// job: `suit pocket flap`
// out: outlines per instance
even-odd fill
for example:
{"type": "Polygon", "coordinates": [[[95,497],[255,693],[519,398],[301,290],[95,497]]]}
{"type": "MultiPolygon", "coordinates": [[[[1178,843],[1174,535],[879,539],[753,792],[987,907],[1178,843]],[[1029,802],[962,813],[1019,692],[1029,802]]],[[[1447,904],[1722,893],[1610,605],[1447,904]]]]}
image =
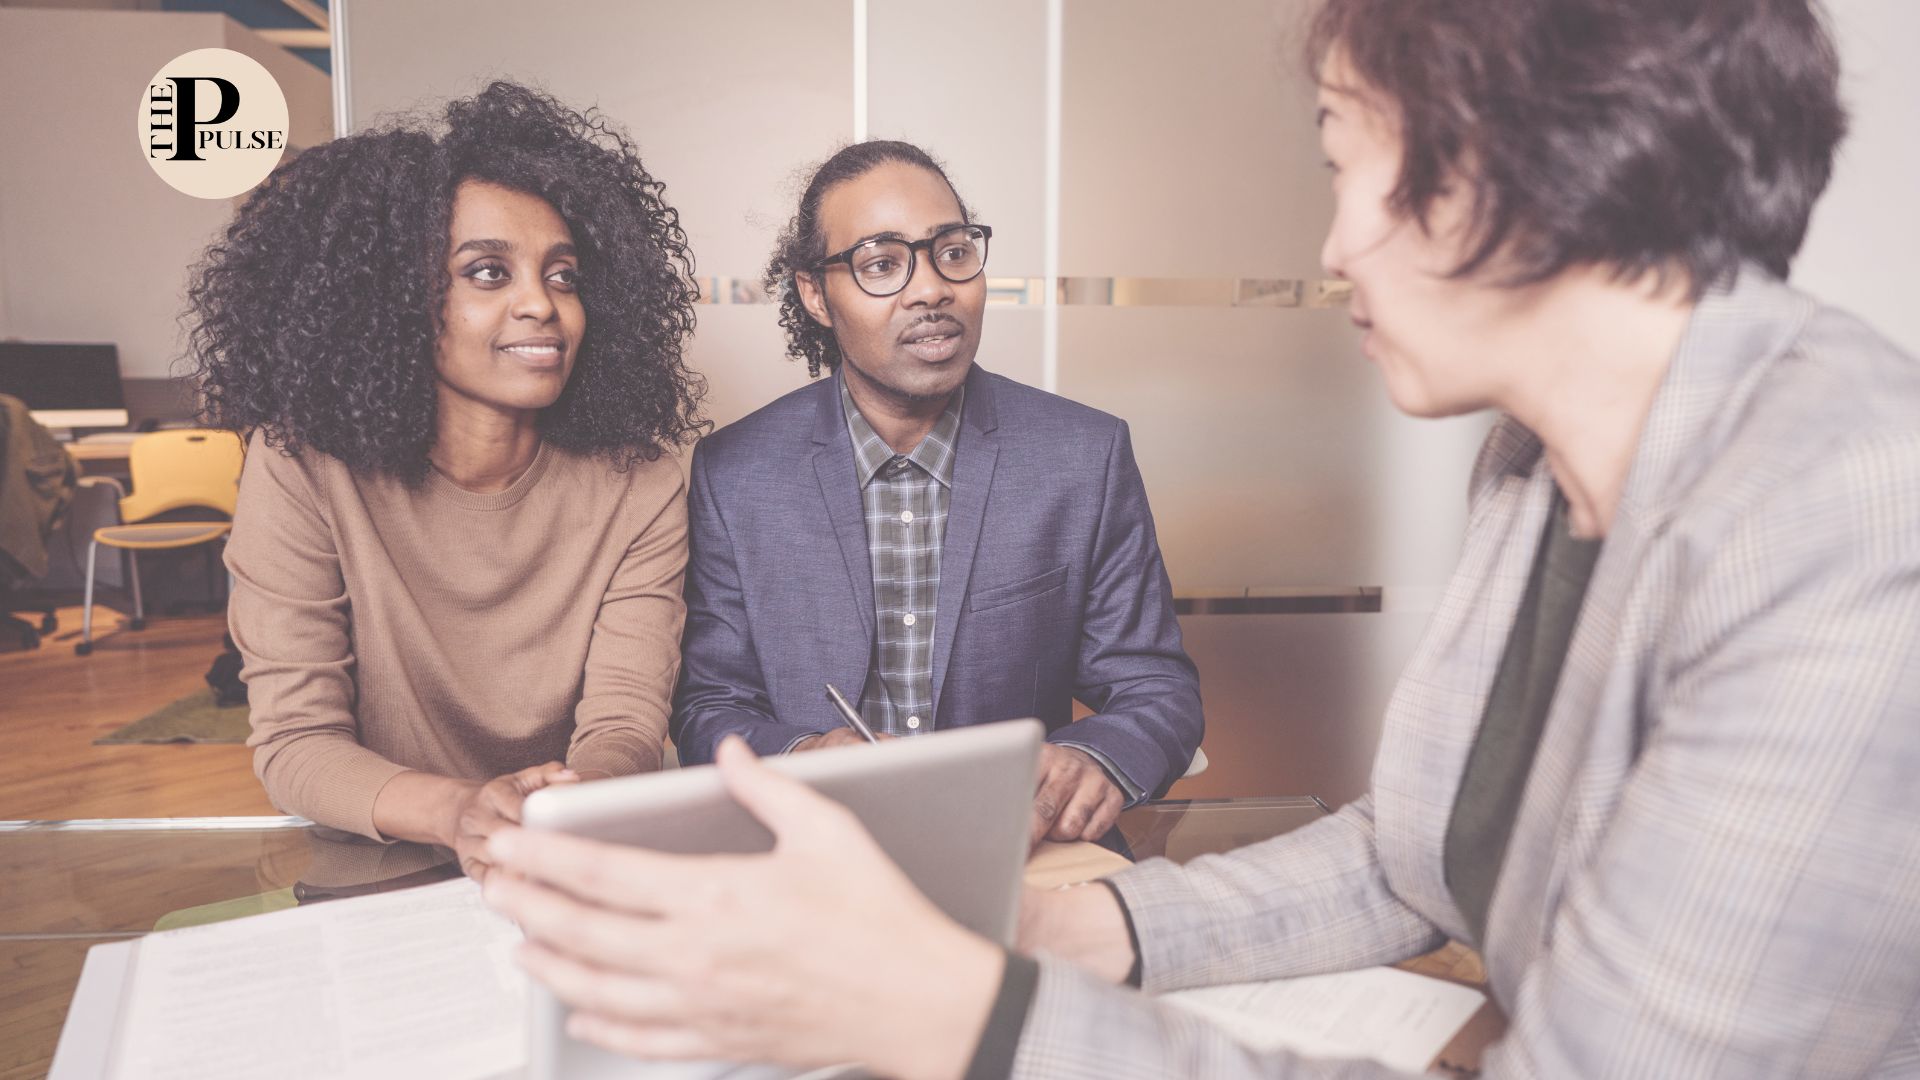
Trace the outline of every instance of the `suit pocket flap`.
{"type": "Polygon", "coordinates": [[[1065,582],[1068,572],[1068,566],[1061,566],[1037,576],[1020,581],[971,592],[968,602],[969,610],[977,611],[1009,604],[1040,595],[1060,588],[1065,582]]]}

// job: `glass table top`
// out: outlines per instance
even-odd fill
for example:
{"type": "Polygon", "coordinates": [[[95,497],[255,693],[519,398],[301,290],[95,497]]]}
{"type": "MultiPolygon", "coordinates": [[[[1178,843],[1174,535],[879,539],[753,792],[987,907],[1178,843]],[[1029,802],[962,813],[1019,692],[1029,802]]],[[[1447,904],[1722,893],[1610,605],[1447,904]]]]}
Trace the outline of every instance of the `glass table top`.
{"type": "MultiPolygon", "coordinates": [[[[459,875],[449,849],[409,843],[379,844],[290,817],[235,817],[229,818],[117,819],[0,823],[0,940],[53,935],[123,937],[289,905],[431,883],[459,875]]],[[[1279,835],[1327,813],[1313,797],[1152,801],[1122,813],[1119,827],[1133,858],[1167,857],[1179,862],[1279,835]]]]}
{"type": "MultiPolygon", "coordinates": [[[[418,844],[379,844],[287,817],[0,821],[0,972],[5,972],[6,991],[0,994],[0,1080],[45,1076],[87,949],[94,944],[335,898],[412,887],[459,876],[449,850],[418,844]]],[[[1308,797],[1151,801],[1122,813],[1119,828],[1132,858],[1166,857],[1180,862],[1281,835],[1328,813],[1321,801],[1308,797]]]]}

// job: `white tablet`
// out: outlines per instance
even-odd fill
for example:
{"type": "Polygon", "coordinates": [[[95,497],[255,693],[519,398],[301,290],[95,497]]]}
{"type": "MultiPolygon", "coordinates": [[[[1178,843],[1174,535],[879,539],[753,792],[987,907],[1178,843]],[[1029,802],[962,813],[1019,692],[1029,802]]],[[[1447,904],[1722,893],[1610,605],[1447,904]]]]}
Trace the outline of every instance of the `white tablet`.
{"type": "MultiPolygon", "coordinates": [[[[929,735],[767,759],[768,765],[852,809],[882,848],[925,895],[957,922],[999,943],[1013,943],[1043,728],[1035,719],[977,725],[929,735]]],[[[751,853],[771,850],[773,835],[726,794],[716,768],[706,766],[543,789],[529,796],[523,807],[523,825],[673,853],[751,853]]],[[[534,989],[529,1073],[535,1080],[690,1075],[763,1076],[754,1068],[697,1072],[628,1061],[569,1039],[564,1033],[565,1008],[537,984],[534,989]]]]}

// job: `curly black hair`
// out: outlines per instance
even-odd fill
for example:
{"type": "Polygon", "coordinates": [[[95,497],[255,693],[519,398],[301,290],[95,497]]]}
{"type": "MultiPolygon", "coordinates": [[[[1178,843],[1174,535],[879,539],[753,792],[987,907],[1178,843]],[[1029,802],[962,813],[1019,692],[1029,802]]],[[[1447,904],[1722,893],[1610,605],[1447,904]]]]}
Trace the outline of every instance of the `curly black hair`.
{"type": "Polygon", "coordinates": [[[797,273],[810,271],[826,256],[824,231],[819,221],[819,206],[826,193],[836,185],[858,178],[884,163],[900,163],[924,168],[939,176],[954,194],[963,222],[971,222],[971,213],[941,164],[923,149],[911,143],[888,140],[869,140],[844,146],[812,170],[795,216],[780,234],[763,279],[763,286],[779,307],[779,323],[788,335],[787,354],[793,359],[807,361],[810,376],[818,378],[822,369],[835,370],[842,357],[832,330],[816,322],[802,304],[794,278],[797,273]]]}
{"type": "Polygon", "coordinates": [[[406,119],[314,147],[277,170],[248,200],[194,270],[186,316],[191,374],[198,380],[207,422],[240,432],[260,430],[268,444],[291,454],[308,448],[331,455],[356,470],[387,473],[415,483],[427,474],[436,406],[435,350],[449,274],[445,267],[452,199],[461,182],[477,179],[535,195],[549,202],[566,222],[577,248],[587,331],[564,392],[537,419],[543,438],[558,448],[606,456],[620,469],[657,457],[708,428],[698,413],[706,382],[685,365],[681,346],[695,324],[693,262],[677,215],[625,136],[596,111],[576,112],[543,93],[511,82],[494,82],[476,96],[452,101],[437,118],[406,119]]]}

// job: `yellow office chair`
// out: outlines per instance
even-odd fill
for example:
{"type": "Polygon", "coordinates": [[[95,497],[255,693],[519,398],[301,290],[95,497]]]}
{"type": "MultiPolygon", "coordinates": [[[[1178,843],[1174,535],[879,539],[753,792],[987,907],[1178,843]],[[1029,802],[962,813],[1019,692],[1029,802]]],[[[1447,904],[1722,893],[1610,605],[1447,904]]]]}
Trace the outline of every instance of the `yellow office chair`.
{"type": "Polygon", "coordinates": [[[231,522],[185,522],[137,523],[161,513],[186,507],[206,507],[233,516],[245,447],[232,432],[198,429],[156,431],[136,439],[129,448],[129,464],[134,492],[120,501],[121,521],[135,523],[97,528],[89,545],[84,595],[82,640],[74,646],[77,654],[86,656],[92,650],[91,627],[97,553],[101,544],[128,552],[134,609],[132,628],[142,629],[145,622],[137,553],[144,550],[170,550],[211,543],[227,536],[231,522]]]}

